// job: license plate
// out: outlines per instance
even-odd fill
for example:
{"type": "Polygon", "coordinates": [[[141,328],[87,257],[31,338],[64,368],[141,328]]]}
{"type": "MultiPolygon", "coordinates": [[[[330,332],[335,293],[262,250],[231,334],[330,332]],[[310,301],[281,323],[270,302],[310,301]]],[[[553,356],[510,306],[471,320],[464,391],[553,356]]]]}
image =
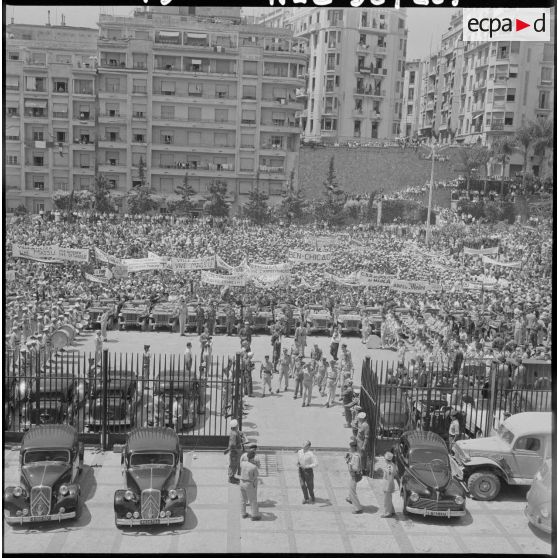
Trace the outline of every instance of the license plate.
{"type": "Polygon", "coordinates": [[[33,522],[39,522],[46,521],[50,520],[51,516],[49,515],[43,515],[41,516],[30,516],[30,521],[33,522]]]}
{"type": "Polygon", "coordinates": [[[431,510],[426,512],[426,516],[427,515],[442,517],[448,517],[451,513],[452,512],[440,510],[431,510]]]}
{"type": "Polygon", "coordinates": [[[140,521],[140,525],[149,525],[158,524],[160,520],[156,519],[141,519],[140,521]]]}

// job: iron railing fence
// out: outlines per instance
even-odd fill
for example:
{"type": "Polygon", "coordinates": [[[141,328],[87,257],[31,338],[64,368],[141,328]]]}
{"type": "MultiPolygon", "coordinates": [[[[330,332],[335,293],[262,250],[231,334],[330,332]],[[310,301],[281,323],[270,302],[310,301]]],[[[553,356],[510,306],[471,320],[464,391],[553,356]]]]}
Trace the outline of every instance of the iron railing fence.
{"type": "Polygon", "coordinates": [[[73,425],[84,440],[101,438],[101,444],[106,445],[109,435],[112,442],[123,442],[128,431],[135,426],[168,426],[174,428],[185,442],[196,445],[222,445],[228,434],[228,421],[233,417],[242,419],[242,407],[236,399],[242,398],[242,380],[237,358],[213,358],[205,354],[201,362],[195,356],[189,366],[184,355],[164,355],[148,356],[137,353],[110,353],[106,351],[96,355],[73,352],[59,352],[47,353],[43,352],[6,353],[4,375],[4,433],[7,438],[17,440],[31,426],[52,423],[64,423],[73,425]]]}

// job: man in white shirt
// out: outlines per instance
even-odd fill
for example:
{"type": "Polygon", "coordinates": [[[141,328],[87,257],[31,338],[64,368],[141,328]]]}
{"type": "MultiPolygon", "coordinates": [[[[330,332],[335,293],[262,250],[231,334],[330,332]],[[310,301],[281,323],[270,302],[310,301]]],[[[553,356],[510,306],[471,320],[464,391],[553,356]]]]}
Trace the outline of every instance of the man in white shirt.
{"type": "Polygon", "coordinates": [[[317,459],[310,449],[311,445],[311,441],[306,441],[301,449],[297,452],[297,460],[300,484],[304,497],[302,504],[315,503],[314,490],[314,469],[317,465],[317,459]]]}

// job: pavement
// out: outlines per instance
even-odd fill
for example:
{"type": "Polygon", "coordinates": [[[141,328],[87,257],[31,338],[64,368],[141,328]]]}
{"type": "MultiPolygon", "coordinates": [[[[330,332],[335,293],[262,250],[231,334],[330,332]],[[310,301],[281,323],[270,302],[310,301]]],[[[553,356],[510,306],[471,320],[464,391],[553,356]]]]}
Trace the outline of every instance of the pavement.
{"type": "MultiPolygon", "coordinates": [[[[87,448],[80,482],[84,501],[80,518],[62,523],[12,527],[4,523],[3,552],[8,553],[169,553],[408,553],[552,554],[551,538],[530,528],[524,514],[526,488],[507,487],[495,502],[467,501],[467,515],[461,518],[445,519],[402,515],[399,496],[394,494],[395,518],[381,518],[381,480],[365,478],[358,486],[358,493],[365,513],[353,516],[351,505],[344,501],[347,494],[347,472],[342,453],[317,451],[318,466],[315,478],[316,504],[302,505],[295,455],[292,451],[269,451],[260,454],[261,465],[258,498],[263,521],[255,522],[240,517],[240,488],[226,482],[227,457],[220,452],[208,451],[184,452],[185,469],[181,483],[187,490],[188,508],[184,526],[116,529],[112,506],[114,491],[123,486],[119,453],[102,453],[87,448]]],[[[18,483],[18,447],[4,450],[5,486],[18,483]]],[[[384,465],[379,459],[376,467],[384,465]]]]}

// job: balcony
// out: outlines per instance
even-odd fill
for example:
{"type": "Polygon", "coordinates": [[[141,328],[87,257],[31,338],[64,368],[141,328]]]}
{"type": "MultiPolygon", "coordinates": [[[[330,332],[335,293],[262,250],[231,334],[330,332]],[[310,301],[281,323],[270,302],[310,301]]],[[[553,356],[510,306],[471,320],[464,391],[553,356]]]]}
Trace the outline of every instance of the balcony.
{"type": "Polygon", "coordinates": [[[103,123],[104,122],[122,122],[126,120],[126,114],[114,111],[108,111],[110,112],[100,113],[99,116],[99,122],[103,123]]]}
{"type": "Polygon", "coordinates": [[[48,113],[45,109],[45,111],[37,110],[24,110],[24,118],[29,119],[47,119],[48,117],[48,113]]]}
{"type": "Polygon", "coordinates": [[[504,129],[504,121],[493,121],[493,122],[485,124],[485,131],[503,131],[504,129]]]}
{"type": "Polygon", "coordinates": [[[118,159],[113,162],[107,161],[99,165],[99,172],[116,173],[127,173],[128,170],[125,162],[120,162],[118,159]]]}
{"type": "Polygon", "coordinates": [[[46,65],[46,59],[44,60],[39,60],[31,58],[27,58],[25,61],[25,66],[30,66],[34,68],[43,69],[47,70],[46,65]]]}
{"type": "Polygon", "coordinates": [[[93,96],[94,94],[94,92],[92,88],[90,89],[80,89],[74,90],[74,95],[93,96]]]}
{"type": "Polygon", "coordinates": [[[381,46],[377,45],[379,46],[374,47],[374,52],[372,52],[376,55],[383,56],[387,55],[387,46],[381,46]]]}
{"type": "Polygon", "coordinates": [[[100,66],[102,68],[122,69],[126,68],[126,60],[124,59],[101,59],[100,66]]]}
{"type": "Polygon", "coordinates": [[[259,168],[259,172],[263,174],[276,175],[283,175],[285,171],[284,167],[280,166],[272,166],[260,165],[259,168]]]}
{"type": "Polygon", "coordinates": [[[132,94],[137,95],[147,95],[147,87],[145,86],[136,86],[132,88],[132,94]]]}
{"type": "Polygon", "coordinates": [[[260,152],[266,152],[268,151],[272,153],[269,153],[275,155],[280,156],[285,156],[286,152],[285,147],[281,144],[264,143],[260,145],[260,152]]]}
{"type": "Polygon", "coordinates": [[[484,80],[476,82],[473,86],[473,90],[477,90],[486,88],[486,81],[484,80]]]}
{"type": "Polygon", "coordinates": [[[364,43],[359,43],[356,48],[357,53],[358,52],[365,53],[370,53],[371,47],[372,46],[364,43]]]}
{"type": "Polygon", "coordinates": [[[73,115],[72,120],[77,121],[81,124],[93,124],[94,122],[94,116],[89,113],[77,112],[75,110],[73,115]]]}
{"type": "Polygon", "coordinates": [[[271,121],[261,121],[260,124],[263,131],[281,131],[281,129],[286,129],[289,131],[293,131],[299,127],[293,119],[292,121],[286,120],[273,120],[271,121]]]}
{"type": "Polygon", "coordinates": [[[181,70],[181,66],[179,61],[177,64],[155,64],[154,67],[154,71],[173,72],[180,72],[181,70]]]}
{"type": "Polygon", "coordinates": [[[374,90],[373,92],[371,88],[356,88],[352,91],[354,91],[354,95],[358,95],[374,97],[381,98],[385,97],[385,90],[374,90]]]}
{"type": "Polygon", "coordinates": [[[67,112],[63,112],[53,111],[52,114],[52,118],[55,119],[68,119],[69,117],[69,113],[67,112]]]}
{"type": "Polygon", "coordinates": [[[119,136],[108,136],[99,139],[99,148],[106,148],[110,149],[119,148],[123,148],[122,144],[125,143],[125,140],[119,136]]]}

